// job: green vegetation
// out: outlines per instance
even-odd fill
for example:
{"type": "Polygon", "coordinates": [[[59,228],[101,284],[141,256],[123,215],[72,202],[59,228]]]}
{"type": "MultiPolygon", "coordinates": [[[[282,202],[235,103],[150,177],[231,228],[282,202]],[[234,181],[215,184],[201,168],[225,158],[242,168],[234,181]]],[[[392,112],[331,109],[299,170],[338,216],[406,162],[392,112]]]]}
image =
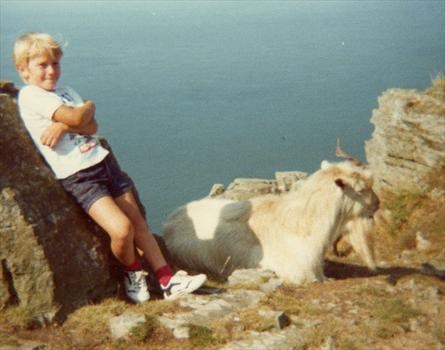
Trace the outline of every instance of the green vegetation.
{"type": "Polygon", "coordinates": [[[444,247],[445,241],[445,220],[442,219],[445,217],[445,159],[440,162],[440,164],[437,169],[429,174],[425,180],[429,187],[426,193],[413,192],[393,193],[389,193],[383,194],[383,206],[387,208],[391,214],[391,220],[386,226],[379,227],[376,241],[380,243],[379,249],[384,255],[388,255],[408,249],[414,249],[416,246],[416,236],[418,232],[422,232],[426,239],[434,241],[437,243],[431,247],[431,253],[440,251],[444,247]]]}

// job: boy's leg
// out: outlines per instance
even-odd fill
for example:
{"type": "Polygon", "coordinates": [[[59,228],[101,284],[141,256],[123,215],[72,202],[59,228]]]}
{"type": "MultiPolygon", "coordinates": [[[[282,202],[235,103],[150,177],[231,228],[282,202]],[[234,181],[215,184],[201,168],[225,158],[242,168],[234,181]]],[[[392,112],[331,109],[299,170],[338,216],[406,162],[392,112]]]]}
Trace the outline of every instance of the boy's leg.
{"type": "Polygon", "coordinates": [[[134,228],[134,241],[137,248],[142,251],[143,256],[153,270],[155,272],[167,264],[158,244],[140,210],[132,191],[129,191],[118,197],[115,200],[120,209],[125,213],[132,224],[134,228]]]}
{"type": "Polygon", "coordinates": [[[131,222],[125,213],[124,213],[111,196],[105,196],[100,198],[92,204],[88,212],[95,222],[101,226],[109,235],[111,239],[111,249],[115,257],[125,266],[129,266],[135,261],[134,238],[134,229],[131,222]]]}
{"type": "Polygon", "coordinates": [[[130,191],[121,196],[116,198],[116,202],[127,215],[132,222],[135,229],[134,233],[135,237],[136,247],[142,250],[144,257],[153,269],[160,284],[163,294],[166,299],[173,299],[181,295],[191,293],[203,285],[208,278],[203,274],[193,276],[189,276],[185,271],[179,271],[172,277],[172,272],[163,255],[141,212],[132,192],[130,191]]]}
{"type": "Polygon", "coordinates": [[[150,296],[146,282],[145,277],[147,273],[143,270],[138,258],[136,258],[134,239],[134,229],[130,220],[117,204],[113,198],[109,196],[105,196],[95,201],[89,209],[88,213],[109,235],[111,239],[111,248],[114,255],[125,267],[125,288],[127,296],[132,300],[137,303],[143,302],[149,300],[150,296]]]}

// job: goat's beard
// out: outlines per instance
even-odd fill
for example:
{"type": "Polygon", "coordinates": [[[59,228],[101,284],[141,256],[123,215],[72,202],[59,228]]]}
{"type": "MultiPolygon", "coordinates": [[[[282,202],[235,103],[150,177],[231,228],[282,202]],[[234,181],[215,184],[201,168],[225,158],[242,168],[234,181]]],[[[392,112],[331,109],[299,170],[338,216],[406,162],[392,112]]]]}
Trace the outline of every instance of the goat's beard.
{"type": "Polygon", "coordinates": [[[353,250],[357,253],[367,266],[371,270],[376,271],[376,264],[375,260],[373,239],[371,235],[374,227],[374,219],[371,217],[357,217],[348,222],[346,226],[346,232],[343,234],[342,239],[349,243],[352,247],[353,250]]]}

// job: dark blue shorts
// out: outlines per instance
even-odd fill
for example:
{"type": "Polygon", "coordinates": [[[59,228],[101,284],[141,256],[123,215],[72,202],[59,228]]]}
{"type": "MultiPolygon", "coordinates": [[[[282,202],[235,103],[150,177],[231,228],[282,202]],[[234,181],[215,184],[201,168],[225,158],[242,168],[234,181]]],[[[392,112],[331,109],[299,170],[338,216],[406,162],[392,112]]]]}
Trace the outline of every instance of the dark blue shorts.
{"type": "Polygon", "coordinates": [[[93,166],[78,172],[60,181],[66,191],[74,197],[76,201],[83,209],[87,213],[94,202],[103,197],[110,196],[114,198],[118,197],[131,190],[134,185],[132,180],[126,173],[122,171],[113,155],[109,154],[103,161],[93,166]]]}

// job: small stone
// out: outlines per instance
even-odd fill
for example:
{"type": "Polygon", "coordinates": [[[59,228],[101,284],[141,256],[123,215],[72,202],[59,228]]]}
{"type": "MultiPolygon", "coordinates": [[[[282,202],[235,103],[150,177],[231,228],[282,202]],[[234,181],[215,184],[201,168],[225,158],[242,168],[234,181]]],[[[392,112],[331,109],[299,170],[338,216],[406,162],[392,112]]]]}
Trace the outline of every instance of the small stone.
{"type": "Polygon", "coordinates": [[[173,334],[176,339],[188,339],[190,336],[190,331],[189,327],[185,326],[181,326],[174,328],[173,333],[173,334]]]}
{"type": "Polygon", "coordinates": [[[284,312],[280,312],[275,318],[275,323],[277,328],[279,329],[283,329],[291,324],[291,321],[288,315],[284,312]]]}
{"type": "Polygon", "coordinates": [[[128,336],[132,329],[141,324],[145,322],[146,320],[144,315],[130,314],[122,314],[122,315],[114,317],[109,321],[109,325],[112,337],[112,338],[116,340],[128,336]]]}
{"type": "Polygon", "coordinates": [[[272,278],[267,282],[265,283],[260,286],[260,290],[265,293],[270,293],[277,289],[278,288],[283,284],[283,281],[281,279],[277,278],[272,278]]]}
{"type": "Polygon", "coordinates": [[[324,350],[334,350],[335,345],[335,341],[333,337],[331,336],[329,336],[326,340],[325,344],[319,349],[324,350]]]}
{"type": "Polygon", "coordinates": [[[214,184],[212,187],[208,196],[210,197],[214,197],[223,194],[225,192],[225,188],[223,184],[214,184]]]}
{"type": "Polygon", "coordinates": [[[426,299],[436,302],[440,302],[441,294],[440,288],[436,286],[433,286],[429,287],[423,291],[422,296],[426,299]]]}
{"type": "Polygon", "coordinates": [[[428,240],[425,239],[423,233],[420,231],[419,230],[416,234],[416,248],[420,251],[426,251],[430,249],[432,245],[432,243],[428,240]]]}

